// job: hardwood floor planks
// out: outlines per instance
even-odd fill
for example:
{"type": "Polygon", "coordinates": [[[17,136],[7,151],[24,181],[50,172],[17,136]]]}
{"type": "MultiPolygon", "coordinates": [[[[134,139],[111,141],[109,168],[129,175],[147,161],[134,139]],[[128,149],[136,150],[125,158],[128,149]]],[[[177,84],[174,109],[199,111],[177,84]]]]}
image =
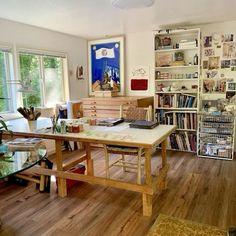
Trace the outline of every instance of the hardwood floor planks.
{"type": "MultiPolygon", "coordinates": [[[[168,153],[170,168],[168,175],[168,183],[167,188],[164,192],[155,194],[153,198],[153,213],[152,217],[144,217],[142,214],[142,201],[141,194],[133,192],[86,183],[81,183],[69,190],[68,198],[59,198],[56,193],[56,183],[52,182],[50,193],[39,193],[34,184],[29,184],[27,187],[19,186],[15,184],[4,183],[0,185],[0,214],[3,224],[0,234],[2,236],[14,235],[25,236],[36,235],[61,236],[103,236],[130,235],[141,236],[146,234],[158,215],[161,213],[206,224],[210,224],[225,229],[236,224],[236,161],[226,161],[197,158],[194,154],[179,152],[169,152],[168,153]]],[[[95,174],[99,176],[105,176],[104,169],[104,161],[102,149],[94,149],[92,153],[93,155],[95,167],[95,174]]],[[[133,173],[123,173],[122,169],[114,167],[111,171],[112,178],[124,179],[136,182],[136,175],[133,173]]],[[[152,159],[152,163],[156,163],[160,164],[160,153],[156,153],[152,159]]],[[[70,159],[79,154],[78,152],[65,153],[70,159]]],[[[157,171],[152,168],[153,174],[157,171]]]]}

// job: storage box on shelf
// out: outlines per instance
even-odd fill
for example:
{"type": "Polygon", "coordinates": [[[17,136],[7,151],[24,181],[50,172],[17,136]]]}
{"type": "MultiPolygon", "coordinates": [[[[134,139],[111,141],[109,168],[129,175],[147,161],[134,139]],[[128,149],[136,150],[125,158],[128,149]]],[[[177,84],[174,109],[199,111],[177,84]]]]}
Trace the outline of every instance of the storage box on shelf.
{"type": "Polygon", "coordinates": [[[199,116],[198,152],[198,156],[203,157],[228,160],[233,160],[234,148],[234,140],[235,120],[233,115],[214,115],[207,113],[200,113],[199,116]]]}
{"type": "Polygon", "coordinates": [[[154,102],[156,118],[161,124],[174,124],[178,126],[177,131],[169,137],[168,148],[186,151],[196,152],[197,146],[197,116],[199,95],[200,55],[200,48],[199,44],[200,40],[200,29],[181,29],[179,30],[162,30],[155,34],[155,98],[154,102]]]}

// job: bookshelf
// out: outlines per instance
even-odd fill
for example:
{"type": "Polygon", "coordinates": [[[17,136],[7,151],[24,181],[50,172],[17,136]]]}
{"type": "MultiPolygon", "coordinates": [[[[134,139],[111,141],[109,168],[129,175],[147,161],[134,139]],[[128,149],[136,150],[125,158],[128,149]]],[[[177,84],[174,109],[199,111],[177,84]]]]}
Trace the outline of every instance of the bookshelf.
{"type": "Polygon", "coordinates": [[[155,58],[155,96],[154,103],[156,120],[161,124],[177,125],[177,130],[169,137],[168,144],[168,149],[192,152],[197,152],[197,114],[199,103],[199,95],[200,59],[200,29],[179,29],[175,30],[161,30],[154,34],[155,58]]]}

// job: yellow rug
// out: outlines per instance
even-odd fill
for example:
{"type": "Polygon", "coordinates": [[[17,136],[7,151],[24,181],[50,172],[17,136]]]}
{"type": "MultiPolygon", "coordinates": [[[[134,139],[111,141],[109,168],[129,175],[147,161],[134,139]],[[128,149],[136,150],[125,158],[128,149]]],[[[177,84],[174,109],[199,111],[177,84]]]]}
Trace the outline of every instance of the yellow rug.
{"type": "Polygon", "coordinates": [[[199,223],[186,220],[184,220],[160,214],[147,235],[148,236],[227,236],[227,232],[216,227],[208,225],[200,224],[199,223]]]}

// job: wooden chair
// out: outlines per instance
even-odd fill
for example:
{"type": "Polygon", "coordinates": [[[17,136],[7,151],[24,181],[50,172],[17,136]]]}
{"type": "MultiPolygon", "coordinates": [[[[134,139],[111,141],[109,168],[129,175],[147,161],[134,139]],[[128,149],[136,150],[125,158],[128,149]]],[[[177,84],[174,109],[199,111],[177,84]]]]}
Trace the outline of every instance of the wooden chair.
{"type": "MultiPolygon", "coordinates": [[[[105,166],[106,178],[110,178],[110,176],[109,169],[114,166],[118,166],[123,168],[124,171],[133,170],[137,173],[137,183],[141,185],[141,174],[142,168],[141,161],[143,152],[143,148],[129,147],[120,146],[112,145],[104,145],[105,155],[105,166]],[[121,158],[116,159],[111,165],[109,162],[109,154],[120,154],[121,158]],[[134,160],[130,161],[125,160],[125,155],[133,156],[134,160]]],[[[130,107],[127,109],[123,109],[125,108],[121,106],[120,115],[126,120],[148,120],[148,121],[152,120],[152,106],[147,107],[149,108],[137,107],[130,107]]]]}

